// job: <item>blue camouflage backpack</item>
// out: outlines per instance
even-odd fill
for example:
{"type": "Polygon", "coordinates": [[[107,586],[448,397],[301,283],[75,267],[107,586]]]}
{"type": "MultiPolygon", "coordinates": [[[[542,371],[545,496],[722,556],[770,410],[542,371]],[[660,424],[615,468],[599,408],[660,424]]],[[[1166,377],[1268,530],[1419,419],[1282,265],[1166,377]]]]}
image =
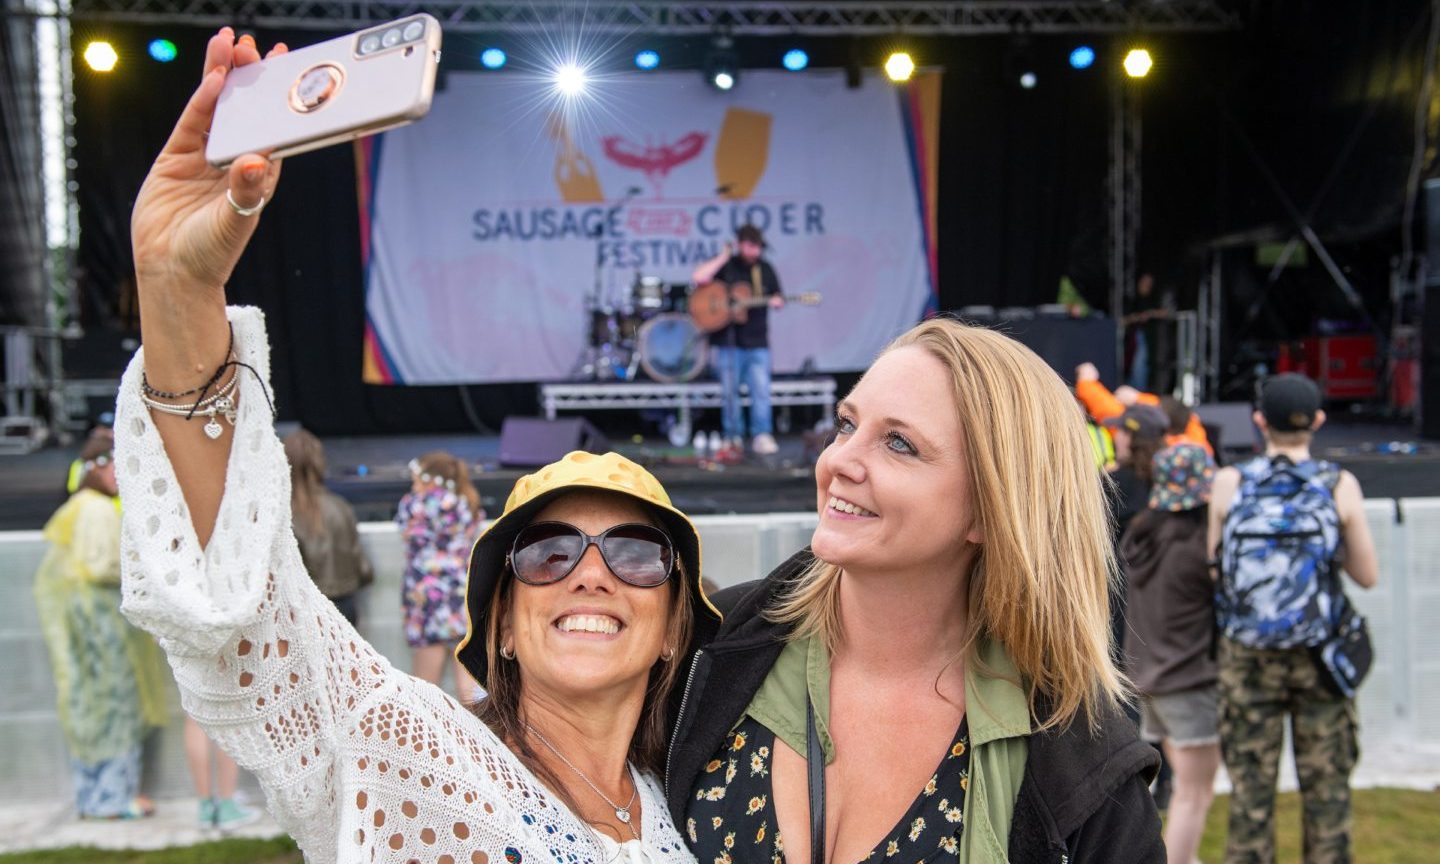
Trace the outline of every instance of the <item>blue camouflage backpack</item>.
{"type": "Polygon", "coordinates": [[[1341,542],[1340,519],[1333,492],[1341,471],[1333,463],[1310,460],[1297,465],[1284,458],[1261,457],[1238,466],[1241,481],[1222,528],[1216,601],[1217,624],[1222,634],[1240,644],[1256,648],[1279,649],[1318,645],[1330,636],[1343,599],[1334,569],[1341,542]]]}

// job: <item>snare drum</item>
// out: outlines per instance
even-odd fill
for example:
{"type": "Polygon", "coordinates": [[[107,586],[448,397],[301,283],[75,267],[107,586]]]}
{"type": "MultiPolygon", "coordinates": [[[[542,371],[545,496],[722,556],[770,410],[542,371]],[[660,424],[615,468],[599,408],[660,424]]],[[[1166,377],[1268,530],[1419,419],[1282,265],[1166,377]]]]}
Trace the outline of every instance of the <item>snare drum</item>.
{"type": "Polygon", "coordinates": [[[708,339],[694,324],[686,314],[666,313],[652,318],[640,327],[638,338],[638,352],[641,366],[654,380],[665,383],[689,382],[699,376],[706,366],[708,339]]]}

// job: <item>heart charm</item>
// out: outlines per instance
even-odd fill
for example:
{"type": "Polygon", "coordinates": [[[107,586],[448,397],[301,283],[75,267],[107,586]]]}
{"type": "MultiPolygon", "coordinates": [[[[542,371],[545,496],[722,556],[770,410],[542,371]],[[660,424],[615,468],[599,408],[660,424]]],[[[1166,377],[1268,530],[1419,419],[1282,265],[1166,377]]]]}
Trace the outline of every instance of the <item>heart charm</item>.
{"type": "Polygon", "coordinates": [[[223,432],[223,428],[216,418],[212,415],[210,419],[203,428],[205,433],[210,439],[214,440],[219,438],[223,432]]]}

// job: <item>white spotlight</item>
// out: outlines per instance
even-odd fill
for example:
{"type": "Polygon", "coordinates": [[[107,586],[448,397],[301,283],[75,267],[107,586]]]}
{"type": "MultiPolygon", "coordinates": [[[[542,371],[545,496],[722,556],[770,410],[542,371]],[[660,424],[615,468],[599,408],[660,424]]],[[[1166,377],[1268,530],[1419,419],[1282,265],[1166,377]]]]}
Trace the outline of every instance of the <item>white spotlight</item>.
{"type": "Polygon", "coordinates": [[[557,89],[566,96],[574,96],[580,94],[585,88],[587,81],[585,70],[576,63],[568,63],[558,68],[555,73],[554,82],[557,89]]]}
{"type": "Polygon", "coordinates": [[[718,71],[713,76],[712,81],[715,87],[723,91],[728,91],[734,86],[735,80],[732,74],[726,71],[718,71]]]}

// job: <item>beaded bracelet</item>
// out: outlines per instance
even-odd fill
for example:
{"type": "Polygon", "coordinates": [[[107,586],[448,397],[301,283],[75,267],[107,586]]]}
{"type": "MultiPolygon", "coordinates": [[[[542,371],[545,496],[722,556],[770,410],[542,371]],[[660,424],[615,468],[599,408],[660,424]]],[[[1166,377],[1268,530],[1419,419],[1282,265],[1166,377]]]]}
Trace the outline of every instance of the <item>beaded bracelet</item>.
{"type": "Polygon", "coordinates": [[[209,419],[202,429],[211,440],[218,439],[223,432],[223,428],[217,419],[217,415],[225,418],[233,428],[237,416],[235,400],[230,395],[237,387],[240,375],[238,369],[230,380],[212,395],[189,405],[174,405],[158,401],[142,391],[141,398],[143,403],[152,410],[175,416],[182,416],[189,420],[197,414],[207,415],[209,419]]]}
{"type": "MultiPolygon", "coordinates": [[[[229,364],[228,362],[221,365],[210,379],[200,386],[183,392],[174,393],[159,390],[149,385],[147,376],[142,369],[141,385],[142,393],[149,396],[166,399],[177,399],[196,394],[201,394],[216,384],[229,364]]],[[[237,359],[234,353],[234,334],[233,323],[229,327],[229,343],[226,354],[227,361],[233,361],[237,359]]]]}

